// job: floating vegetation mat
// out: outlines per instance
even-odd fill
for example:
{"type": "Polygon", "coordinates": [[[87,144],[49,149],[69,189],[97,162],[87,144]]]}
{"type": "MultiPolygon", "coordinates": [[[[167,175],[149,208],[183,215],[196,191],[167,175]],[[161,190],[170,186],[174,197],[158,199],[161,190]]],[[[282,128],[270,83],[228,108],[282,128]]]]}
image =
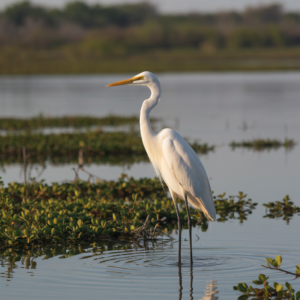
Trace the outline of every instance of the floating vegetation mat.
{"type": "Polygon", "coordinates": [[[279,149],[277,148],[283,147],[290,150],[291,149],[296,145],[296,142],[292,139],[286,139],[282,142],[278,140],[274,139],[275,140],[265,139],[256,139],[252,141],[232,142],[231,141],[230,145],[233,149],[238,148],[247,148],[259,151],[274,149],[279,149]]]}
{"type": "MultiPolygon", "coordinates": [[[[0,239],[2,248],[44,244],[59,244],[85,242],[92,242],[110,237],[119,237],[136,240],[142,237],[152,239],[165,233],[166,226],[172,224],[173,228],[177,226],[177,214],[172,199],[168,198],[166,191],[157,179],[145,179],[135,180],[122,175],[118,181],[105,181],[94,184],[86,182],[77,181],[73,183],[57,184],[48,185],[41,183],[24,184],[12,183],[6,188],[2,186],[0,190],[0,204],[2,209],[0,213],[0,239]]],[[[217,212],[221,217],[217,220],[223,222],[230,218],[238,218],[242,221],[246,219],[246,216],[255,206],[250,199],[245,200],[246,196],[240,192],[238,196],[224,199],[224,194],[215,198],[217,212]]],[[[208,224],[202,212],[191,208],[192,223],[200,225],[203,232],[207,230],[208,224]]],[[[187,221],[187,216],[183,207],[180,211],[181,220],[187,221]]],[[[185,221],[183,228],[188,227],[185,221]]]]}
{"type": "MultiPolygon", "coordinates": [[[[103,132],[100,130],[95,131],[90,131],[83,133],[71,133],[51,134],[47,135],[39,134],[26,133],[15,135],[0,136],[0,156],[3,162],[13,156],[16,161],[21,162],[23,161],[23,149],[25,146],[28,157],[46,155],[54,157],[74,155],[78,155],[79,150],[82,149],[87,157],[96,156],[100,157],[103,156],[109,157],[114,156],[131,156],[138,155],[146,157],[146,153],[139,133],[135,132],[126,133],[122,132],[103,132]]],[[[214,150],[214,146],[210,146],[206,144],[200,144],[194,141],[191,145],[197,153],[207,153],[214,150]]]]}
{"type": "MultiPolygon", "coordinates": [[[[129,116],[127,117],[114,115],[110,115],[103,117],[79,116],[48,117],[41,115],[34,117],[25,119],[17,118],[0,118],[0,129],[5,130],[33,130],[42,128],[65,127],[82,128],[86,127],[99,126],[118,126],[125,125],[138,124],[140,119],[136,116],[129,116]]],[[[158,120],[152,117],[150,122],[155,122],[158,120]]]]}
{"type": "Polygon", "coordinates": [[[295,214],[300,213],[300,207],[298,207],[291,201],[290,200],[289,195],[286,195],[286,196],[282,201],[270,202],[266,204],[262,204],[267,208],[266,214],[263,218],[273,218],[271,219],[280,218],[284,218],[282,219],[286,221],[286,224],[289,224],[289,222],[295,214]]]}

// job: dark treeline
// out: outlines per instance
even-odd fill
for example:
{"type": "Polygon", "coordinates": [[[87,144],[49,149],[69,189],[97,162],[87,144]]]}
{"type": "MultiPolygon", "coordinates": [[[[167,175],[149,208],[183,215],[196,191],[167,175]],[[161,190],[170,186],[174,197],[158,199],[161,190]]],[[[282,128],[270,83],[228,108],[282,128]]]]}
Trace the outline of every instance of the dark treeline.
{"type": "Polygon", "coordinates": [[[77,45],[79,51],[108,55],[137,52],[150,49],[189,48],[196,48],[208,52],[216,49],[233,48],[237,49],[242,48],[287,47],[300,46],[300,12],[286,12],[281,5],[277,4],[247,8],[242,12],[233,11],[213,13],[197,13],[181,15],[164,15],[157,12],[154,6],[146,3],[106,6],[99,4],[89,5],[83,2],[70,2],[60,9],[56,8],[46,8],[26,1],[13,4],[3,10],[0,14],[0,47],[21,45],[38,49],[45,49],[61,47],[72,43],[77,45]]]}

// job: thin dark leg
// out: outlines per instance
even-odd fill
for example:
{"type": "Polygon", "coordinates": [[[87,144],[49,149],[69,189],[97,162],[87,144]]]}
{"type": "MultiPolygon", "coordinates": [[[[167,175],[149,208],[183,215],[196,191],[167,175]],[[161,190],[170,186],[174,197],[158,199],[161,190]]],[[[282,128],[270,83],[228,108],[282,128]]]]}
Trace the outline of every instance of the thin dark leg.
{"type": "Polygon", "coordinates": [[[178,223],[178,265],[181,265],[181,228],[181,222],[178,208],[176,200],[177,199],[177,195],[171,192],[171,196],[172,196],[176,211],[177,215],[178,223]]]}
{"type": "Polygon", "coordinates": [[[188,206],[187,197],[185,194],[185,201],[186,207],[188,218],[189,235],[190,247],[190,260],[191,264],[193,263],[192,250],[192,232],[191,219],[189,210],[188,206]]]}
{"type": "Polygon", "coordinates": [[[179,263],[178,267],[179,281],[179,300],[182,300],[182,289],[183,291],[182,282],[182,277],[181,266],[179,263]]]}
{"type": "Polygon", "coordinates": [[[193,297],[193,266],[194,265],[190,264],[190,298],[191,300],[195,299],[193,297]]]}

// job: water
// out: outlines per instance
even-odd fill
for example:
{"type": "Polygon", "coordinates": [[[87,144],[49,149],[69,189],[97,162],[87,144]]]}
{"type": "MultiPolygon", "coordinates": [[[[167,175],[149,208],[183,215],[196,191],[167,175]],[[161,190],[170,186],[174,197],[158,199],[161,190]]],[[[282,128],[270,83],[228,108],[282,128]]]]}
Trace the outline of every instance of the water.
{"type": "MultiPolygon", "coordinates": [[[[287,226],[283,220],[273,220],[262,218],[265,212],[262,203],[278,200],[289,194],[296,205],[300,207],[299,196],[299,180],[300,176],[299,161],[300,149],[299,145],[289,152],[282,149],[261,153],[238,149],[232,151],[228,145],[233,140],[238,141],[256,138],[275,138],[281,140],[287,137],[292,138],[299,144],[300,77],[299,73],[219,74],[159,74],[163,92],[161,102],[152,112],[153,116],[162,118],[164,124],[175,129],[185,137],[217,145],[215,152],[200,157],[211,180],[212,189],[219,193],[236,194],[240,189],[260,204],[242,225],[235,220],[224,223],[213,222],[210,229],[205,233],[199,228],[193,229],[194,265],[191,279],[187,232],[183,231],[182,299],[190,299],[190,283],[192,278],[194,299],[236,299],[240,294],[231,288],[241,281],[249,283],[260,273],[270,275],[271,281],[290,282],[296,290],[300,290],[299,283],[287,275],[263,269],[260,265],[265,263],[265,256],[275,257],[278,253],[283,256],[283,268],[293,272],[300,260],[299,249],[300,245],[299,234],[300,219],[297,214],[287,226]]],[[[46,260],[41,257],[36,259],[36,269],[27,269],[19,262],[8,282],[5,263],[0,270],[3,274],[1,295],[8,299],[51,299],[55,297],[67,299],[95,298],[112,299],[169,299],[180,298],[180,271],[176,265],[177,255],[176,232],[173,232],[175,240],[130,250],[108,250],[83,259],[92,253],[84,253],[65,259],[57,257],[46,260]]],[[[131,76],[131,75],[48,77],[0,77],[0,91],[1,115],[26,117],[42,113],[46,115],[66,115],[75,114],[104,116],[110,113],[127,115],[138,114],[142,101],[150,95],[145,87],[132,87],[105,88],[106,84],[131,76]]],[[[86,169],[104,179],[116,179],[122,171],[136,177],[154,177],[154,172],[147,162],[130,166],[88,165],[86,169]]],[[[40,176],[48,182],[74,179],[73,165],[52,165],[46,162],[46,169],[40,176]]],[[[0,173],[5,183],[22,180],[20,165],[8,165],[0,173]]],[[[82,179],[88,178],[81,174],[82,179]]]]}

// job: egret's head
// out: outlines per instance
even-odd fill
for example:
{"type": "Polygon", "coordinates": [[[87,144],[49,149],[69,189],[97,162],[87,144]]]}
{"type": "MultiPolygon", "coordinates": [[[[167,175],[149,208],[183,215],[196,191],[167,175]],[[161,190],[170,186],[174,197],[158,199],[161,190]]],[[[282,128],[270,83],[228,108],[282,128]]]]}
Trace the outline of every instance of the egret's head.
{"type": "Polygon", "coordinates": [[[159,82],[157,78],[153,73],[146,71],[143,72],[131,78],[120,81],[107,85],[108,87],[110,86],[129,85],[136,85],[149,86],[153,84],[159,84],[159,82]]]}

